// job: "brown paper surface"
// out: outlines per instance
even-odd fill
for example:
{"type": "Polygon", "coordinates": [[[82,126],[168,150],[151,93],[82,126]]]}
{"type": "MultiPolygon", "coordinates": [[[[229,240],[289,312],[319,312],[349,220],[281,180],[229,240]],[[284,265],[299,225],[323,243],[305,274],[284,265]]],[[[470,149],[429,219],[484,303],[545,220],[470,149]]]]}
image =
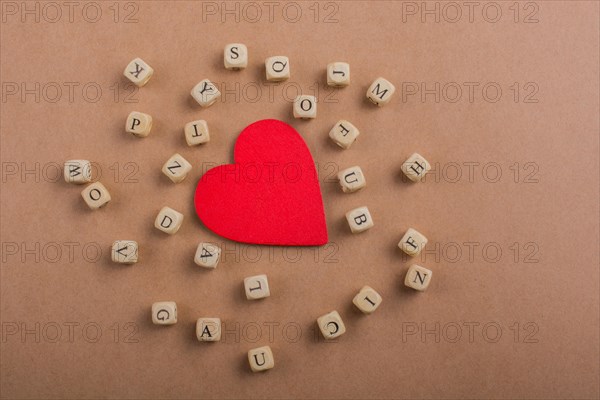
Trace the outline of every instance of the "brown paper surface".
{"type": "Polygon", "coordinates": [[[7,2],[3,2],[0,47],[2,92],[1,129],[1,394],[3,398],[597,398],[599,394],[599,288],[598,3],[581,1],[487,2],[190,2],[186,1],[78,2],[7,2]],[[331,243],[320,248],[258,247],[227,242],[206,229],[194,214],[192,198],[196,182],[207,168],[230,161],[237,134],[250,122],[275,117],[293,125],[305,139],[318,166],[331,243]],[[81,187],[64,183],[61,174],[62,162],[75,157],[94,161],[94,174],[110,191],[114,201],[100,211],[89,211],[80,197],[81,187]],[[334,342],[325,342],[314,329],[317,316],[338,309],[348,331],[334,342]],[[424,183],[411,184],[402,178],[401,163],[414,152],[422,153],[434,167],[424,183]],[[328,139],[329,128],[340,118],[351,120],[362,132],[350,150],[341,150],[328,139]],[[129,61],[139,55],[156,71],[146,87],[134,91],[121,73],[129,61]],[[140,262],[129,267],[111,263],[109,247],[118,238],[140,242],[140,262]],[[397,85],[391,104],[379,109],[365,100],[365,89],[380,75],[397,85]],[[250,56],[248,68],[237,73],[223,69],[223,46],[233,41],[247,44],[250,56]],[[193,329],[199,317],[220,317],[225,325],[221,343],[198,343],[193,329]],[[192,262],[199,241],[219,242],[224,253],[217,270],[204,270],[192,262]],[[277,84],[265,83],[264,59],[275,54],[291,58],[291,80],[277,84]],[[188,93],[204,77],[220,85],[223,101],[202,110],[188,93]],[[367,188],[344,195],[335,180],[336,171],[358,164],[366,174],[367,188]],[[142,140],[124,133],[124,120],[133,109],[151,114],[155,120],[150,136],[142,140]],[[370,285],[384,297],[381,307],[371,316],[361,315],[350,302],[362,285],[370,285]],[[165,204],[185,214],[183,227],[171,237],[153,228],[155,215],[165,204]],[[170,328],[151,325],[150,308],[154,301],[177,301],[180,321],[170,328]],[[396,244],[410,226],[429,237],[426,252],[412,259],[402,255],[396,244]],[[293,120],[291,100],[300,92],[319,96],[318,115],[314,121],[293,120]],[[419,294],[403,286],[404,273],[413,262],[434,271],[428,291],[419,294]],[[177,151],[195,167],[182,184],[172,184],[159,169],[177,151]],[[272,346],[276,368],[260,375],[249,372],[247,350],[265,345],[272,346]],[[325,67],[332,61],[347,61],[351,67],[351,85],[340,90],[325,86],[325,67]],[[267,273],[272,296],[259,302],[244,299],[243,277],[267,273]],[[206,146],[186,147],[182,126],[195,119],[206,119],[212,138],[206,146]],[[352,236],[343,216],[349,209],[367,205],[376,227],[352,236]]]}

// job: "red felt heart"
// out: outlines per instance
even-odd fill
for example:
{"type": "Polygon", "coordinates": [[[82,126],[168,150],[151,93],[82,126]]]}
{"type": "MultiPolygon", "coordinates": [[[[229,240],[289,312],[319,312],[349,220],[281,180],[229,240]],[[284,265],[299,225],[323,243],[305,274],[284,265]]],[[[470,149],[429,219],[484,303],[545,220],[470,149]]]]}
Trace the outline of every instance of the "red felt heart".
{"type": "Polygon", "coordinates": [[[303,139],[294,128],[281,121],[270,119],[255,122],[244,129],[237,139],[234,150],[234,163],[215,167],[206,172],[198,182],[194,199],[197,215],[208,228],[226,238],[240,242],[270,245],[294,245],[299,246],[322,245],[327,243],[328,238],[321,192],[313,158],[303,139]]]}

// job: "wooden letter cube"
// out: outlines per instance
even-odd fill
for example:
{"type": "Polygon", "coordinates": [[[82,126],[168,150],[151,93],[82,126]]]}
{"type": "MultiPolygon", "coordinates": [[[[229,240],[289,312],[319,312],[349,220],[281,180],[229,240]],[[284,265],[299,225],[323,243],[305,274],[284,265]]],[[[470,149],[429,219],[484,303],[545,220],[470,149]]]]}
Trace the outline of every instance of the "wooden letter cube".
{"type": "Polygon", "coordinates": [[[138,137],[144,137],[148,136],[151,130],[152,126],[152,118],[149,114],[133,111],[128,116],[126,123],[126,132],[131,133],[138,137]]]}
{"type": "Polygon", "coordinates": [[[194,262],[198,265],[207,268],[216,268],[218,264],[221,252],[220,247],[214,244],[208,243],[200,243],[197,248],[195,255],[194,262]]]}
{"type": "Polygon", "coordinates": [[[132,264],[138,262],[138,244],[136,241],[126,240],[118,240],[113,243],[112,247],[111,256],[113,262],[117,263],[128,264],[132,264]]]}
{"type": "Polygon", "coordinates": [[[233,43],[225,46],[224,53],[224,65],[226,69],[233,70],[239,70],[247,67],[248,61],[248,53],[247,48],[244,44],[238,43],[233,43]]]}
{"type": "Polygon", "coordinates": [[[196,336],[199,341],[220,341],[221,337],[221,322],[220,318],[199,318],[196,323],[196,336]]]}
{"type": "Polygon", "coordinates": [[[270,296],[270,291],[268,281],[265,274],[244,278],[244,284],[246,296],[248,300],[253,300],[265,298],[270,296]]]}
{"type": "Polygon", "coordinates": [[[94,182],[87,186],[81,193],[82,196],[87,205],[93,210],[99,209],[111,201],[111,197],[108,191],[104,185],[99,182],[94,182]]]}
{"type": "Polygon", "coordinates": [[[431,168],[429,162],[418,153],[414,153],[402,164],[402,171],[411,181],[416,182],[420,181],[431,168]]]}
{"type": "Polygon", "coordinates": [[[201,144],[207,143],[210,139],[208,127],[206,121],[202,120],[196,120],[198,121],[193,121],[186,124],[184,130],[185,138],[188,146],[195,146],[201,144]]]}
{"type": "Polygon", "coordinates": [[[176,183],[180,182],[185,179],[188,173],[192,168],[191,164],[184,158],[180,154],[176,153],[162,166],[162,171],[172,182],[176,183]]]}
{"type": "Polygon", "coordinates": [[[346,218],[351,229],[352,233],[359,233],[367,230],[373,227],[374,223],[372,218],[367,207],[360,207],[350,211],[346,214],[346,218]]]}
{"type": "Polygon", "coordinates": [[[355,166],[343,170],[338,173],[338,178],[343,192],[348,193],[354,192],[360,190],[366,186],[366,180],[362,171],[359,166],[355,166]]]}
{"type": "Polygon", "coordinates": [[[322,334],[325,339],[333,339],[345,333],[346,329],[344,324],[338,312],[337,311],[333,311],[329,313],[322,316],[317,319],[317,323],[322,334]]]}
{"type": "Polygon", "coordinates": [[[221,94],[217,87],[208,79],[205,79],[201,81],[192,89],[191,94],[194,99],[203,107],[208,107],[213,104],[220,98],[221,94]]]}
{"type": "Polygon", "coordinates": [[[184,215],[169,207],[163,207],[158,214],[155,220],[155,227],[160,230],[166,233],[171,235],[176,233],[180,228],[182,224],[184,215]]]}
{"type": "Polygon", "coordinates": [[[382,301],[382,297],[375,290],[368,286],[364,286],[359,292],[353,299],[353,304],[361,311],[366,314],[370,314],[378,308],[382,301]]]}
{"type": "Polygon", "coordinates": [[[411,256],[415,256],[419,254],[425,246],[429,240],[425,236],[413,228],[409,228],[398,244],[398,247],[402,250],[407,254],[411,256]]]}
{"type": "Polygon", "coordinates": [[[348,63],[342,62],[336,62],[328,64],[327,69],[327,84],[330,86],[348,86],[350,83],[350,67],[348,63]]]}
{"type": "Polygon", "coordinates": [[[369,100],[373,103],[381,107],[389,102],[391,98],[395,91],[394,85],[390,82],[383,78],[379,77],[373,82],[367,91],[366,95],[369,100]]]}
{"type": "Polygon", "coordinates": [[[152,304],[152,322],[157,325],[174,325],[177,321],[177,307],[175,302],[171,301],[166,301],[162,302],[157,302],[152,304]]]}
{"type": "Polygon", "coordinates": [[[352,124],[346,120],[340,120],[333,126],[329,133],[329,136],[332,140],[335,143],[339,146],[344,149],[348,149],[360,134],[359,130],[352,124]]]}
{"type": "Polygon", "coordinates": [[[409,269],[406,275],[405,280],[405,285],[419,291],[423,291],[426,290],[430,283],[432,275],[432,271],[418,265],[414,264],[409,269]]]}
{"type": "Polygon", "coordinates": [[[289,62],[288,57],[284,56],[275,56],[267,58],[265,61],[266,73],[266,79],[269,81],[282,81],[286,80],[290,78],[290,66],[289,62]]]}
{"type": "Polygon", "coordinates": [[[91,182],[92,177],[91,174],[91,165],[90,161],[86,160],[69,160],[64,163],[64,178],[67,183],[71,183],[80,184],[91,182]]]}
{"type": "Polygon", "coordinates": [[[140,58],[136,58],[127,65],[124,71],[124,75],[132,82],[138,87],[142,87],[146,84],[153,74],[154,70],[145,62],[140,58]]]}
{"type": "Polygon", "coordinates": [[[258,348],[252,349],[248,351],[248,358],[251,369],[253,372],[257,372],[264,371],[270,369],[274,367],[274,359],[273,354],[269,346],[265,346],[258,348]]]}
{"type": "Polygon", "coordinates": [[[293,114],[295,118],[310,119],[316,118],[317,108],[317,100],[315,96],[306,95],[303,95],[296,97],[293,106],[293,114]]]}

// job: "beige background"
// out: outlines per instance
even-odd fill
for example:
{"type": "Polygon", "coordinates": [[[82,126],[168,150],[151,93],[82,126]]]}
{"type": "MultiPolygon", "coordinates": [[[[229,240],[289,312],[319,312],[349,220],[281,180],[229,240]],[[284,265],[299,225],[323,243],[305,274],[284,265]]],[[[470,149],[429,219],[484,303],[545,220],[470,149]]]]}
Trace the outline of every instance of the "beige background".
{"type": "Polygon", "coordinates": [[[284,3],[277,3],[271,22],[264,2],[260,22],[245,3],[228,3],[230,10],[238,7],[240,19],[222,12],[220,2],[180,2],[120,2],[116,22],[114,2],[86,6],[89,21],[98,6],[103,13],[95,24],[82,18],[83,1],[74,10],[71,22],[64,2],[60,19],[45,3],[27,2],[41,17],[24,14],[20,3],[4,4],[0,43],[2,92],[1,133],[2,184],[1,355],[1,396],[7,398],[595,398],[599,397],[598,148],[598,2],[559,1],[518,3],[518,23],[513,2],[479,3],[470,22],[464,5],[459,19],[445,3],[427,3],[429,9],[439,8],[440,21],[422,12],[421,3],[384,2],[296,3],[283,14],[284,3]],[[231,162],[236,135],[248,124],[261,118],[278,118],[293,125],[305,139],[319,167],[331,244],[320,249],[292,249],[246,246],[224,241],[204,228],[193,212],[192,196],[197,178],[212,164],[231,162]],[[73,157],[94,160],[114,201],[95,213],[85,208],[77,187],[55,179],[56,166],[73,157]],[[429,236],[429,253],[414,260],[434,271],[433,282],[426,293],[412,293],[401,284],[410,263],[395,246],[405,230],[412,226],[429,236]],[[425,184],[408,184],[401,179],[400,163],[417,150],[437,167],[425,184]],[[122,68],[138,55],[156,69],[149,84],[128,98],[122,68]],[[206,77],[230,90],[223,101],[204,111],[194,104],[188,91],[206,77]],[[349,331],[333,344],[314,336],[314,320],[334,308],[340,312],[349,331]],[[202,344],[194,339],[194,321],[200,316],[222,317],[229,332],[222,343],[202,344]],[[194,249],[200,240],[216,241],[228,249],[216,271],[205,271],[192,264],[194,249]],[[298,89],[310,93],[318,86],[318,118],[312,122],[293,120],[289,101],[298,89]],[[364,169],[369,187],[355,194],[343,194],[332,178],[337,170],[357,163],[364,169]],[[340,150],[326,138],[331,125],[345,117],[362,129],[360,139],[347,151],[340,150]],[[379,109],[364,101],[365,88],[380,74],[394,83],[398,90],[390,105],[379,109]],[[110,263],[109,246],[116,238],[140,241],[140,263],[126,268],[110,263]],[[282,53],[291,59],[291,81],[270,86],[264,82],[264,58],[282,53]],[[239,73],[222,68],[222,46],[235,40],[248,44],[250,67],[239,73]],[[382,307],[368,318],[352,310],[351,297],[366,283],[383,295],[382,307]],[[195,169],[183,183],[175,185],[159,172],[163,162],[176,151],[191,161],[195,169]],[[124,134],[124,120],[132,109],[150,113],[156,122],[148,139],[138,139],[124,134]],[[185,213],[184,226],[174,237],[153,229],[153,218],[165,204],[185,213]],[[272,295],[264,301],[250,302],[243,297],[242,278],[257,273],[268,273],[272,295]],[[188,149],[183,138],[183,124],[199,117],[208,120],[212,141],[206,146],[188,149]],[[335,91],[325,86],[325,64],[339,59],[351,63],[352,85],[335,91]],[[156,327],[149,322],[152,301],[176,300],[180,319],[174,327],[156,327]],[[248,349],[270,344],[277,366],[266,374],[251,374],[245,357],[248,349]],[[376,226],[362,235],[351,235],[342,215],[350,208],[368,205],[376,226]],[[430,90],[440,83],[440,98],[407,94],[423,82],[430,90]],[[463,89],[462,99],[451,103],[456,85],[463,89]],[[503,89],[500,99],[491,102],[496,85],[503,89]],[[303,12],[299,21],[291,22],[297,7],[303,12]],[[468,100],[468,85],[475,87],[473,101],[468,100]],[[123,22],[132,11],[137,22],[123,22]],[[97,86],[103,93],[92,103],[97,86]]]}

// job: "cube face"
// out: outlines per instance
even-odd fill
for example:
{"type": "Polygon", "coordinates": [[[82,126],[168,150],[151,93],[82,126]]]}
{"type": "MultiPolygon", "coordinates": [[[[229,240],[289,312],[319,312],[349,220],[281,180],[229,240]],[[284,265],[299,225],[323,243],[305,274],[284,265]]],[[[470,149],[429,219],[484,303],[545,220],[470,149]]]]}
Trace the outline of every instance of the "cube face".
{"type": "Polygon", "coordinates": [[[340,336],[346,332],[345,326],[338,312],[337,311],[333,311],[329,313],[322,316],[317,319],[317,323],[322,334],[325,339],[333,339],[340,336]]]}
{"type": "Polygon", "coordinates": [[[293,114],[295,118],[310,119],[316,118],[317,112],[317,100],[315,96],[306,95],[303,95],[296,97],[293,106],[293,114]]]}
{"type": "Polygon", "coordinates": [[[124,71],[124,76],[126,77],[138,87],[143,87],[149,80],[153,74],[154,70],[145,62],[140,58],[134,58],[127,66],[124,71]]]}
{"type": "Polygon", "coordinates": [[[176,233],[182,225],[184,215],[169,207],[163,207],[158,214],[155,220],[155,228],[156,228],[166,233],[171,235],[176,233]]]}
{"type": "Polygon", "coordinates": [[[191,94],[194,99],[203,107],[208,107],[213,104],[220,98],[221,94],[217,87],[208,79],[205,79],[201,81],[192,89],[191,94]]]}
{"type": "Polygon", "coordinates": [[[348,86],[350,83],[350,67],[348,63],[342,62],[336,62],[328,64],[327,69],[327,84],[330,86],[348,86]]]}
{"type": "Polygon", "coordinates": [[[185,179],[185,178],[192,168],[191,164],[184,158],[179,154],[177,153],[172,156],[167,161],[162,167],[162,171],[172,182],[176,183],[180,182],[185,179]]]}
{"type": "Polygon", "coordinates": [[[213,269],[217,267],[220,257],[221,251],[220,247],[214,244],[208,243],[202,243],[198,244],[197,250],[195,254],[194,262],[199,266],[213,269]]]}
{"type": "Polygon", "coordinates": [[[186,142],[188,146],[194,146],[202,144],[209,142],[210,138],[208,126],[205,120],[198,120],[190,122],[185,125],[184,131],[186,142]]]}
{"type": "Polygon", "coordinates": [[[238,43],[233,43],[225,46],[224,53],[224,65],[226,69],[233,70],[239,70],[247,67],[248,61],[248,52],[247,48],[244,44],[238,43]]]}
{"type": "Polygon", "coordinates": [[[353,299],[353,303],[362,313],[369,314],[373,312],[378,308],[382,301],[382,298],[375,290],[368,286],[364,286],[359,292],[353,299]]]}
{"type": "Polygon", "coordinates": [[[92,177],[91,170],[91,165],[90,161],[86,160],[69,160],[64,163],[64,178],[67,183],[81,184],[91,182],[92,177]]]}
{"type": "Polygon", "coordinates": [[[104,206],[111,201],[111,197],[108,191],[104,185],[99,182],[95,182],[85,187],[81,194],[83,199],[90,209],[95,210],[100,208],[104,206]]]}
{"type": "Polygon", "coordinates": [[[411,256],[415,256],[419,254],[425,246],[429,240],[425,236],[413,228],[409,228],[398,244],[398,247],[402,250],[407,254],[411,256]]]}
{"type": "Polygon", "coordinates": [[[431,168],[430,164],[424,157],[417,153],[414,153],[403,163],[402,168],[403,173],[413,182],[417,182],[421,181],[426,174],[431,168]]]}
{"type": "Polygon", "coordinates": [[[290,66],[288,57],[284,56],[274,56],[266,59],[265,61],[266,75],[266,79],[269,81],[282,81],[286,80],[290,78],[290,66]]]}
{"type": "Polygon", "coordinates": [[[431,281],[432,271],[418,265],[414,264],[409,269],[406,275],[405,280],[405,286],[412,288],[419,291],[423,291],[427,289],[431,281]]]}
{"type": "Polygon", "coordinates": [[[248,358],[251,369],[254,372],[258,372],[263,371],[274,368],[274,359],[272,351],[268,345],[263,347],[256,348],[248,351],[248,358]]]}
{"type": "Polygon", "coordinates": [[[138,137],[147,137],[151,131],[152,125],[152,117],[148,114],[140,112],[134,111],[128,115],[125,128],[127,132],[132,134],[138,137]]]}
{"type": "Polygon", "coordinates": [[[171,301],[165,301],[161,302],[156,302],[152,304],[152,322],[157,325],[172,325],[177,323],[177,307],[175,302],[171,301]]]}
{"type": "Polygon", "coordinates": [[[221,322],[220,318],[199,318],[196,323],[196,336],[198,341],[205,342],[203,341],[209,342],[220,341],[221,337],[221,322]]]}
{"type": "Polygon", "coordinates": [[[349,193],[357,191],[365,187],[366,185],[366,180],[362,171],[359,166],[354,166],[343,170],[338,173],[338,177],[343,193],[349,193]]]}
{"type": "Polygon", "coordinates": [[[359,233],[367,230],[373,227],[374,223],[372,218],[367,207],[360,207],[350,211],[346,214],[346,218],[351,229],[352,233],[359,233]]]}
{"type": "Polygon", "coordinates": [[[392,83],[381,77],[379,77],[373,82],[367,91],[366,95],[369,100],[373,103],[381,107],[389,102],[391,98],[395,91],[395,87],[392,83]]]}
{"type": "Polygon", "coordinates": [[[118,240],[113,243],[111,251],[111,257],[113,262],[117,263],[128,264],[132,264],[138,262],[138,244],[136,241],[128,240],[118,240]]]}
{"type": "Polygon", "coordinates": [[[244,284],[246,296],[248,300],[255,300],[265,298],[270,296],[270,291],[268,281],[265,274],[244,278],[244,284]]]}
{"type": "Polygon", "coordinates": [[[329,133],[331,140],[339,146],[344,149],[348,149],[352,144],[356,140],[360,133],[358,129],[352,124],[346,120],[340,120],[333,126],[329,133]]]}

